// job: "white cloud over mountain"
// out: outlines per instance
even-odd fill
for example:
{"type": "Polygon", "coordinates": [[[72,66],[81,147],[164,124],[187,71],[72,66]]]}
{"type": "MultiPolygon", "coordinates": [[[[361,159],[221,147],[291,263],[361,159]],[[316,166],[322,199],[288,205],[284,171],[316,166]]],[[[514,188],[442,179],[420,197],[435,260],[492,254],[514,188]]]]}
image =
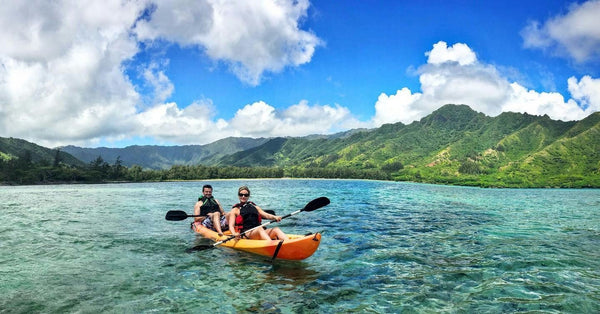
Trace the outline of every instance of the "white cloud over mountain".
{"type": "Polygon", "coordinates": [[[376,104],[376,114],[373,120],[375,125],[400,121],[405,123],[409,123],[426,115],[445,104],[466,104],[475,110],[494,116],[506,111],[519,112],[540,115],[548,114],[552,119],[567,120],[578,120],[600,109],[600,102],[598,98],[600,80],[586,76],[579,80],[573,76],[569,80],[569,90],[574,98],[565,101],[563,95],[553,92],[540,92],[529,90],[516,82],[511,82],[492,65],[480,62],[475,58],[475,54],[466,44],[458,43],[450,47],[444,42],[437,42],[430,51],[425,54],[429,56],[428,63],[419,68],[421,92],[412,93],[408,88],[402,88],[394,95],[380,94],[376,104]]]}

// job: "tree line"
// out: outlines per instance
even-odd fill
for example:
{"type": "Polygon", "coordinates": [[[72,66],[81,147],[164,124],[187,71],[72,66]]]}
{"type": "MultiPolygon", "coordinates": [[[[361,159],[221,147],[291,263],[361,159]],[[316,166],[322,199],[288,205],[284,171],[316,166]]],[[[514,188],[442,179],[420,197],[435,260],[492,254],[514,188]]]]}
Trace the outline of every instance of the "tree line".
{"type": "Polygon", "coordinates": [[[4,184],[22,185],[27,184],[78,183],[136,182],[149,182],[183,180],[231,179],[242,178],[282,178],[286,177],[299,178],[323,178],[366,179],[389,180],[391,176],[386,172],[379,170],[365,170],[345,168],[289,167],[285,168],[277,167],[245,167],[223,166],[187,165],[175,165],[168,169],[157,170],[151,169],[144,169],[137,165],[126,167],[122,165],[122,161],[119,156],[113,164],[109,164],[100,156],[85,166],[74,166],[63,163],[58,152],[53,162],[45,160],[34,162],[29,152],[25,152],[22,157],[6,159],[0,158],[0,182],[4,184]]]}

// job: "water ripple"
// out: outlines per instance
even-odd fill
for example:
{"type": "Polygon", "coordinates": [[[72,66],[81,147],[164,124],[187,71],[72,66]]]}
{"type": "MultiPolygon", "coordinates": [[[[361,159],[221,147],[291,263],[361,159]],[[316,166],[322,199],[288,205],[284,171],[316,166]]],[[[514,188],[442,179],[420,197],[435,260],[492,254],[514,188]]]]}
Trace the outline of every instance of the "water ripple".
{"type": "Polygon", "coordinates": [[[163,220],[166,210],[181,209],[190,212],[204,182],[151,183],[147,184],[5,187],[0,190],[0,298],[0,312],[185,312],[336,313],[341,312],[408,313],[535,312],[586,313],[600,312],[600,220],[598,214],[599,190],[500,190],[355,180],[211,180],[217,197],[228,208],[237,201],[237,187],[246,183],[252,188],[254,201],[282,215],[300,209],[313,198],[326,195],[332,200],[330,205],[312,212],[304,212],[277,224],[288,233],[324,232],[319,251],[303,262],[272,262],[268,259],[221,247],[189,254],[184,249],[200,244],[210,243],[190,232],[189,221],[173,222],[163,220]]]}

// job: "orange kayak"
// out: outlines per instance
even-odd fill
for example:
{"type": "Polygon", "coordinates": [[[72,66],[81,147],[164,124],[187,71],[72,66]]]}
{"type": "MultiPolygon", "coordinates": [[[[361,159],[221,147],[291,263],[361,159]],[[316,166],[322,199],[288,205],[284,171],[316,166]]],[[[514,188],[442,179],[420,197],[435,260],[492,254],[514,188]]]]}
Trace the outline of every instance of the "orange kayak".
{"type": "MultiPolygon", "coordinates": [[[[268,257],[273,259],[292,260],[302,260],[311,256],[317,249],[320,243],[321,237],[319,233],[304,235],[296,235],[288,234],[289,240],[284,241],[278,240],[267,240],[237,239],[232,239],[219,245],[226,247],[268,257]]],[[[226,231],[224,236],[220,236],[215,232],[205,227],[200,223],[196,222],[192,224],[192,229],[197,233],[216,242],[228,239],[231,235],[229,231],[226,231]]]]}

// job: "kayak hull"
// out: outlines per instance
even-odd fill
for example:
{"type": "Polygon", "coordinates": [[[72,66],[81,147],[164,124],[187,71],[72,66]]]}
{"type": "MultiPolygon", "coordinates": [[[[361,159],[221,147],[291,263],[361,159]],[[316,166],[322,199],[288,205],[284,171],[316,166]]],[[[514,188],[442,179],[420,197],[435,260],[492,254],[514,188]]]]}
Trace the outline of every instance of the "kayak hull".
{"type": "MultiPolygon", "coordinates": [[[[320,243],[321,237],[320,232],[315,234],[299,235],[288,234],[289,240],[284,241],[278,240],[263,240],[241,239],[232,239],[219,245],[226,247],[259,255],[271,258],[286,260],[302,260],[308,258],[317,250],[320,243]]],[[[225,232],[225,236],[220,236],[215,232],[205,227],[199,222],[192,224],[192,229],[197,233],[208,239],[214,240],[215,242],[228,239],[231,235],[229,231],[225,232]]]]}

